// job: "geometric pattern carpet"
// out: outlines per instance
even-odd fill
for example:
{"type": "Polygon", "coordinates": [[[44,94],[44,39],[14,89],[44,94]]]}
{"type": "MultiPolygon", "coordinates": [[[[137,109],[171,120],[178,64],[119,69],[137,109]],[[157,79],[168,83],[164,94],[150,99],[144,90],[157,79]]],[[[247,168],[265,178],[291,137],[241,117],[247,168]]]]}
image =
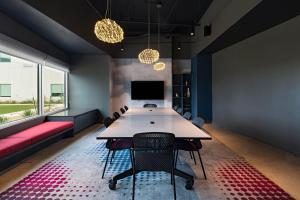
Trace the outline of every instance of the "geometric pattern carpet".
{"type": "MultiPolygon", "coordinates": [[[[113,191],[108,188],[108,183],[111,177],[131,167],[129,154],[128,150],[117,152],[111,164],[108,165],[104,179],[101,178],[107,152],[105,148],[105,141],[95,139],[99,131],[87,135],[69,146],[58,156],[21,180],[0,194],[0,200],[95,200],[124,200],[131,199],[132,185],[132,177],[126,178],[117,182],[116,190],[113,191]]],[[[190,174],[194,175],[195,179],[194,185],[192,190],[185,190],[185,180],[176,176],[176,187],[177,199],[189,199],[193,200],[202,199],[209,199],[216,200],[220,199],[231,200],[290,200],[294,199],[277,185],[253,167],[242,158],[233,152],[214,138],[213,140],[203,142],[203,148],[201,152],[207,175],[207,180],[204,179],[199,161],[196,166],[187,152],[180,152],[177,168],[190,174]]],[[[136,199],[149,200],[164,200],[173,199],[173,189],[170,183],[170,175],[164,172],[143,172],[137,175],[136,182],[136,191],[135,195],[136,199]]]]}

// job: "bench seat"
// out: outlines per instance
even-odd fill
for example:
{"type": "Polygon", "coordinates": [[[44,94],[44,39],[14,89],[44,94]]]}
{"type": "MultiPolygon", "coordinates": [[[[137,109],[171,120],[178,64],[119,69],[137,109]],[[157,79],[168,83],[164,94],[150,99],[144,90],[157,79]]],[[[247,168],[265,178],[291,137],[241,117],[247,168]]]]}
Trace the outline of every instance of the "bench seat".
{"type": "Polygon", "coordinates": [[[70,129],[74,127],[74,123],[69,121],[64,121],[62,122],[45,122],[40,124],[24,130],[9,136],[3,139],[0,139],[0,158],[1,158],[21,150],[26,147],[34,144],[51,136],[61,132],[65,130],[70,129]]]}
{"type": "Polygon", "coordinates": [[[4,157],[8,155],[18,151],[26,147],[31,145],[31,143],[30,139],[24,138],[6,138],[4,139],[0,139],[0,158],[4,157]]]}

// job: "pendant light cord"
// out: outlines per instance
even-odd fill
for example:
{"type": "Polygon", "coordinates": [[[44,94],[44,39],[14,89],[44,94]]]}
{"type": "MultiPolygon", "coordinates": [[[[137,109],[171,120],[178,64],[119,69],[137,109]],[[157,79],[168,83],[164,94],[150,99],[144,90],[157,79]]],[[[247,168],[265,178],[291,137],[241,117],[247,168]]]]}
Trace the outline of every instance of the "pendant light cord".
{"type": "Polygon", "coordinates": [[[106,10],[105,14],[105,18],[107,18],[108,15],[108,18],[111,18],[111,0],[107,0],[106,10]]]}
{"type": "Polygon", "coordinates": [[[150,36],[151,38],[150,33],[150,3],[148,3],[148,50],[150,47],[150,36]]]}
{"type": "Polygon", "coordinates": [[[157,46],[159,52],[160,49],[160,11],[159,13],[160,9],[158,7],[158,45],[157,46]]]}
{"type": "Polygon", "coordinates": [[[107,2],[105,14],[105,18],[107,18],[108,7],[110,6],[108,6],[109,0],[107,0],[107,2]]]}

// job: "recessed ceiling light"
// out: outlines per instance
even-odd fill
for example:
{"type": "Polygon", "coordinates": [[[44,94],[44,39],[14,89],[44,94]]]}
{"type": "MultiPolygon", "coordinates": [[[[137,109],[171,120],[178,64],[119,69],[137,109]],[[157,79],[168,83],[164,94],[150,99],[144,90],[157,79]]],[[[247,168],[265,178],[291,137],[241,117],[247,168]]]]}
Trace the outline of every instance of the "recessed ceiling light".
{"type": "Polygon", "coordinates": [[[121,51],[124,51],[124,48],[121,48],[121,51]]]}
{"type": "Polygon", "coordinates": [[[181,43],[179,41],[176,46],[176,47],[179,52],[182,48],[181,43]]]}
{"type": "Polygon", "coordinates": [[[190,36],[194,36],[195,34],[195,27],[193,25],[191,28],[190,26],[189,32],[190,36]]]}

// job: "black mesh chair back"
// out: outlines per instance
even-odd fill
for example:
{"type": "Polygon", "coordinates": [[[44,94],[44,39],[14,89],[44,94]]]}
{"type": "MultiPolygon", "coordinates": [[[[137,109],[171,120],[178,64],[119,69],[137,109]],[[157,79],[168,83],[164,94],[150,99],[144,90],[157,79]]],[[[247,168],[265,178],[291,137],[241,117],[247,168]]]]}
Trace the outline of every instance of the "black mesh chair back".
{"type": "Polygon", "coordinates": [[[144,104],[144,106],[142,107],[147,108],[156,108],[158,106],[155,104],[144,104]]]}
{"type": "Polygon", "coordinates": [[[128,107],[125,105],[124,107],[127,112],[128,108],[128,107]]]}
{"type": "Polygon", "coordinates": [[[179,107],[176,111],[177,111],[177,113],[181,114],[182,112],[182,108],[179,107]]]}
{"type": "Polygon", "coordinates": [[[174,134],[170,133],[152,132],[147,133],[141,133],[133,135],[133,148],[134,166],[135,170],[140,171],[171,171],[174,165],[174,150],[175,138],[174,134]]]}
{"type": "Polygon", "coordinates": [[[113,122],[113,121],[114,120],[109,117],[108,117],[104,119],[104,124],[106,128],[110,126],[113,122]]]}
{"type": "Polygon", "coordinates": [[[176,111],[178,108],[178,106],[176,105],[172,108],[176,111]]]}
{"type": "Polygon", "coordinates": [[[126,112],[124,108],[120,108],[121,113],[124,114],[126,112]]]}
{"type": "Polygon", "coordinates": [[[194,119],[193,117],[192,123],[196,126],[200,128],[202,128],[205,122],[206,121],[202,118],[200,117],[195,117],[194,119]]]}
{"type": "Polygon", "coordinates": [[[113,114],[116,120],[117,119],[121,116],[120,115],[118,112],[114,112],[113,114]]]}
{"type": "Polygon", "coordinates": [[[190,120],[192,115],[190,112],[185,112],[183,116],[185,119],[190,120]]]}
{"type": "Polygon", "coordinates": [[[135,185],[136,173],[143,171],[165,171],[171,173],[171,182],[173,185],[174,199],[176,200],[176,192],[174,170],[174,155],[175,135],[171,133],[155,132],[150,132],[148,133],[138,133],[133,136],[133,149],[131,154],[133,163],[133,186],[132,199],[134,200],[135,192],[135,185]]]}

